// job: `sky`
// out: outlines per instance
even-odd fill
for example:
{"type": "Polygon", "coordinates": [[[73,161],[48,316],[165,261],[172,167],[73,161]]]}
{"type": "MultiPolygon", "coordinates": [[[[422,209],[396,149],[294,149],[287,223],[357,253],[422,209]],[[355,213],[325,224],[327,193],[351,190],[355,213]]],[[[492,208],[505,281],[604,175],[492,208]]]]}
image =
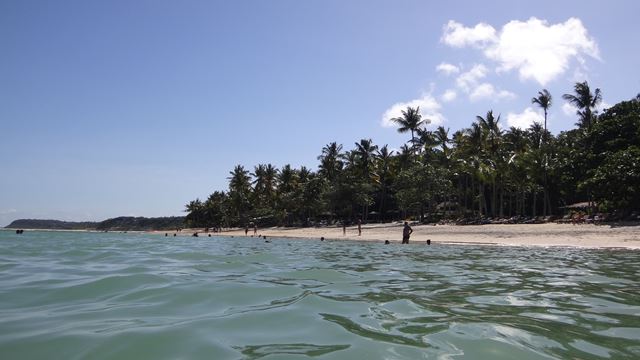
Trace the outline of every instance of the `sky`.
{"type": "Polygon", "coordinates": [[[530,100],[545,88],[554,96],[547,126],[553,134],[576,127],[575,111],[562,100],[562,94],[572,92],[574,83],[587,80],[592,88],[601,88],[604,108],[640,93],[640,21],[640,2],[620,0],[607,3],[592,1],[384,1],[372,0],[170,1],[156,0],[72,1],[4,0],[0,2],[0,227],[20,218],[57,219],[71,221],[98,221],[117,216],[161,216],[184,215],[184,205],[195,198],[204,199],[215,190],[226,190],[229,172],[238,164],[252,171],[257,164],[304,166],[316,170],[322,147],[335,140],[349,150],[362,138],[397,149],[409,139],[388,122],[407,106],[419,106],[424,117],[432,120],[428,127],[445,126],[451,133],[470,126],[477,116],[492,110],[501,116],[501,127],[526,127],[543,116],[530,100]]]}

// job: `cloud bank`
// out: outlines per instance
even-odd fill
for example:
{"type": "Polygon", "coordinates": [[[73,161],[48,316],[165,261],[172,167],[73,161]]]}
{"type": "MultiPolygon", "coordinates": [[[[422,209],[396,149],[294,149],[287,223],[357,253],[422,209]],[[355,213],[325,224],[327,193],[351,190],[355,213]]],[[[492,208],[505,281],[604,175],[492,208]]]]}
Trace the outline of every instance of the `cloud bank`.
{"type": "Polygon", "coordinates": [[[521,80],[533,80],[544,86],[568,70],[572,60],[576,60],[582,67],[585,55],[599,60],[599,51],[596,41],[588,35],[587,31],[580,20],[572,17],[563,23],[550,25],[545,21],[533,17],[524,22],[516,20],[511,21],[503,26],[499,33],[490,25],[482,23],[478,24],[474,27],[467,27],[452,20],[444,26],[441,42],[455,48],[471,47],[482,50],[485,57],[497,63],[497,72],[517,71],[521,80]]]}
{"type": "Polygon", "coordinates": [[[530,107],[528,107],[521,113],[511,113],[511,112],[507,114],[507,123],[510,127],[514,127],[522,129],[527,129],[535,122],[542,124],[544,123],[544,116],[530,107]]]}

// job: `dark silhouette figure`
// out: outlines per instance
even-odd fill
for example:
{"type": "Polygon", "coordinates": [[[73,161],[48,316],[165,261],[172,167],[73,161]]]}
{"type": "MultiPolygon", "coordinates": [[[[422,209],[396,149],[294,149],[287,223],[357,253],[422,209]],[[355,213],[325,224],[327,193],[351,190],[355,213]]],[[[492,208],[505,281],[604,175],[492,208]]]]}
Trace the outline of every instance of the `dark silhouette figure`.
{"type": "Polygon", "coordinates": [[[409,226],[408,222],[405,222],[404,225],[403,229],[403,233],[402,244],[408,244],[409,242],[410,235],[411,235],[413,231],[411,227],[409,226]]]}
{"type": "Polygon", "coordinates": [[[391,244],[390,243],[390,241],[389,240],[385,240],[385,245],[391,244]]]}
{"type": "Polygon", "coordinates": [[[358,221],[358,236],[361,236],[362,229],[361,226],[362,222],[360,218],[358,221]]]}
{"type": "Polygon", "coordinates": [[[427,239],[427,245],[431,245],[431,240],[429,239],[427,239]]]}

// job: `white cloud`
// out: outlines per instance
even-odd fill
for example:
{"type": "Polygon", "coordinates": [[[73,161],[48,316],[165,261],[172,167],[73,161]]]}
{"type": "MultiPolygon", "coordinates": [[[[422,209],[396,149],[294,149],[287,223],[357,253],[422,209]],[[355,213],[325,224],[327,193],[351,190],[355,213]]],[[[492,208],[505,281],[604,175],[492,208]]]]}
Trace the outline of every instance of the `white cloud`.
{"type": "Polygon", "coordinates": [[[494,28],[488,24],[480,23],[473,28],[468,28],[457,22],[450,20],[444,27],[444,33],[440,41],[452,47],[463,47],[469,45],[469,46],[482,47],[489,43],[492,43],[496,41],[496,32],[494,28]]]}
{"type": "Polygon", "coordinates": [[[525,22],[515,20],[505,24],[497,35],[491,26],[481,23],[472,28],[466,27],[451,20],[445,27],[442,40],[445,44],[455,47],[461,47],[470,46],[482,49],[485,56],[498,64],[498,71],[506,71],[517,70],[521,80],[534,80],[543,86],[568,70],[571,61],[576,60],[579,66],[585,67],[584,56],[588,56],[599,59],[599,51],[595,40],[589,36],[586,29],[578,18],[571,18],[563,23],[550,25],[545,21],[533,17],[525,22]]]}
{"type": "Polygon", "coordinates": [[[544,117],[541,113],[534,111],[531,107],[527,107],[522,113],[508,113],[507,118],[507,125],[515,127],[525,129],[531,126],[535,122],[544,123],[544,117]]]}
{"type": "Polygon", "coordinates": [[[488,83],[484,83],[479,85],[470,93],[469,97],[471,101],[475,101],[486,98],[490,98],[495,92],[494,86],[488,83]]]}
{"type": "MultiPolygon", "coordinates": [[[[456,79],[456,84],[459,89],[468,94],[471,101],[477,101],[483,99],[487,99],[500,100],[514,98],[515,94],[505,90],[497,90],[492,84],[485,82],[481,83],[479,82],[487,76],[488,70],[483,64],[476,64],[470,70],[459,75],[456,79]]],[[[446,100],[443,94],[443,100],[446,101],[446,100]]]]}
{"type": "Polygon", "coordinates": [[[577,109],[576,107],[571,104],[567,102],[564,102],[562,106],[562,110],[565,115],[569,116],[576,115],[577,109]]]}
{"type": "Polygon", "coordinates": [[[10,209],[2,210],[0,210],[0,215],[6,215],[13,214],[19,212],[15,209],[11,208],[10,209]]]}
{"type": "Polygon", "coordinates": [[[482,83],[476,87],[470,92],[469,99],[472,101],[477,101],[483,99],[501,100],[506,99],[511,99],[516,97],[514,93],[504,90],[498,91],[492,84],[488,83],[482,83]]]}
{"type": "Polygon", "coordinates": [[[596,109],[599,113],[603,113],[606,110],[614,106],[604,101],[601,101],[596,108],[596,109]]]}
{"type": "Polygon", "coordinates": [[[475,64],[472,69],[460,75],[456,78],[456,83],[459,88],[466,92],[470,92],[471,88],[477,86],[478,81],[483,78],[486,77],[488,70],[485,65],[479,64],[475,64]]]}
{"type": "Polygon", "coordinates": [[[439,64],[436,68],[436,70],[445,74],[445,75],[449,75],[457,73],[460,71],[459,67],[445,62],[439,64]]]}
{"type": "Polygon", "coordinates": [[[442,101],[446,102],[450,102],[456,99],[457,97],[457,93],[455,90],[449,89],[445,91],[441,97],[442,101]]]}
{"type": "Polygon", "coordinates": [[[397,103],[386,110],[382,117],[381,125],[384,127],[396,127],[397,125],[390,120],[393,118],[402,116],[402,110],[406,110],[407,107],[420,107],[420,113],[423,119],[429,119],[431,125],[440,125],[444,122],[445,118],[440,112],[441,106],[435,98],[429,94],[425,94],[422,98],[416,99],[406,102],[397,103]]]}

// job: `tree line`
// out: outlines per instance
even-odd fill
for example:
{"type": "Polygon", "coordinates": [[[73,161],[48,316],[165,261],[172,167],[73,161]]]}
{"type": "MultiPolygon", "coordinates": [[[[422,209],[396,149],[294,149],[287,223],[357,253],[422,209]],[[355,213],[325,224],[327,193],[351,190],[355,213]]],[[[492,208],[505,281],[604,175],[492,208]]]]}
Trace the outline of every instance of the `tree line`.
{"type": "Polygon", "coordinates": [[[360,139],[349,151],[335,141],[322,147],[317,170],[287,165],[279,169],[270,164],[257,164],[252,171],[238,164],[229,174],[227,191],[214,191],[206,200],[195,199],[186,205],[186,225],[196,227],[218,227],[247,226],[251,221],[261,225],[304,226],[322,222],[345,221],[386,221],[410,218],[422,221],[435,221],[444,218],[488,218],[557,216],[568,203],[589,202],[602,211],[620,217],[627,216],[640,208],[640,94],[631,100],[621,102],[600,113],[596,110],[602,99],[600,89],[591,90],[587,81],[575,84],[573,92],[561,97],[578,109],[576,128],[553,135],[547,130],[547,113],[553,102],[552,96],[545,88],[530,100],[544,111],[544,123],[533,123],[527,130],[514,127],[503,129],[500,116],[489,110],[486,114],[476,117],[469,127],[453,132],[442,126],[430,131],[425,127],[430,121],[421,116],[419,108],[407,107],[400,117],[392,119],[400,133],[408,133],[411,137],[396,151],[389,150],[388,145],[378,146],[370,139],[360,139]]]}

